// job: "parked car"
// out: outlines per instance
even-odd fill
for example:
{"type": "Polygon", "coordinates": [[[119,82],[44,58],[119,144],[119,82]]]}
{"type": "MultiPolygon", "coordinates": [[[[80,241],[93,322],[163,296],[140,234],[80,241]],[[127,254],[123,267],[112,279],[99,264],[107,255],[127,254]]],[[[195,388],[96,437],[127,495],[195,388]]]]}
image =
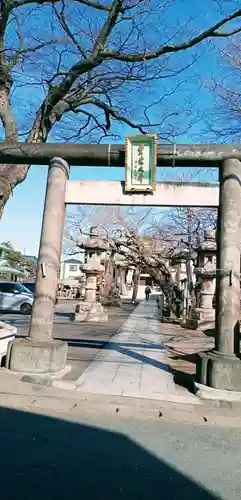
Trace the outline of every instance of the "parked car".
{"type": "Polygon", "coordinates": [[[30,314],[32,310],[33,300],[33,293],[21,283],[18,282],[2,281],[0,283],[0,310],[13,311],[19,311],[23,314],[30,314]]]}
{"type": "MultiPolygon", "coordinates": [[[[35,290],[35,282],[24,282],[23,285],[30,290],[33,294],[34,296],[35,290]]],[[[56,295],[55,304],[57,304],[58,300],[57,296],[56,295]]]]}
{"type": "Polygon", "coordinates": [[[34,296],[35,290],[35,282],[23,282],[22,284],[31,291],[34,296]]]}

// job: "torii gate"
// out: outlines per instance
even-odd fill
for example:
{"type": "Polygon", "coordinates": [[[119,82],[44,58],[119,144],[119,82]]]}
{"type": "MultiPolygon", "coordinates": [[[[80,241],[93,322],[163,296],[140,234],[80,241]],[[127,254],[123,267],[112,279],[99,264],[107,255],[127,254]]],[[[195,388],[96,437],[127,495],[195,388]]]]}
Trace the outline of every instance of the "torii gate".
{"type": "Polygon", "coordinates": [[[9,347],[7,358],[8,369],[18,372],[40,374],[59,372],[65,368],[67,355],[67,343],[53,340],[52,335],[54,307],[65,215],[65,207],[67,203],[118,205],[179,206],[218,207],[217,250],[217,296],[215,349],[210,353],[200,355],[197,366],[197,376],[199,382],[215,388],[241,391],[241,361],[239,355],[240,275],[241,211],[241,146],[227,145],[187,145],[158,147],[157,166],[184,166],[219,167],[219,185],[214,183],[158,183],[155,194],[137,194],[125,193],[122,182],[84,181],[69,181],[69,166],[125,166],[125,145],[102,145],[18,144],[11,146],[1,143],[0,148],[0,162],[44,165],[49,164],[48,177],[40,243],[36,283],[36,291],[29,332],[27,340],[14,340],[9,347]]]}

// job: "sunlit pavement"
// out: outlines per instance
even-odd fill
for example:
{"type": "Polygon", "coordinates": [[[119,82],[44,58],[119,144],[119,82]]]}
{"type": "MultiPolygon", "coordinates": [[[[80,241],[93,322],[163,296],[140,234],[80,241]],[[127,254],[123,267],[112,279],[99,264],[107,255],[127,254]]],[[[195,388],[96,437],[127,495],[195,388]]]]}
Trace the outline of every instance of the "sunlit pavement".
{"type": "Polygon", "coordinates": [[[85,370],[77,381],[78,391],[92,393],[161,400],[180,401],[188,401],[198,404],[199,400],[192,395],[178,390],[174,383],[172,374],[169,369],[167,352],[162,341],[161,324],[157,317],[155,300],[151,299],[147,301],[141,301],[119,330],[85,370]]]}
{"type": "MultiPolygon", "coordinates": [[[[70,318],[76,303],[61,300],[56,307],[54,322],[54,337],[68,341],[68,362],[72,367],[71,371],[59,382],[54,382],[56,387],[90,393],[114,395],[118,396],[201,404],[200,400],[183,388],[175,385],[169,366],[169,361],[164,342],[166,337],[162,335],[162,325],[158,319],[155,298],[152,298],[148,301],[142,300],[136,308],[130,304],[123,305],[122,309],[110,307],[108,323],[73,323],[70,318]]],[[[18,315],[5,315],[4,319],[17,327],[19,335],[26,335],[28,330],[29,317],[18,315]]]]}

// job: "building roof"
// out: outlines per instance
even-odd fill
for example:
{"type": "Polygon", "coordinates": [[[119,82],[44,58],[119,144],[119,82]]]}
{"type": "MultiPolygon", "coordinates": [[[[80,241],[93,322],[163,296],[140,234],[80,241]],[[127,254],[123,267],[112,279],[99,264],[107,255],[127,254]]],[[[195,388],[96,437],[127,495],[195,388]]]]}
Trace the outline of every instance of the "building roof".
{"type": "Polygon", "coordinates": [[[0,264],[0,274],[12,274],[18,276],[26,277],[26,272],[23,270],[16,269],[10,266],[0,264]]]}
{"type": "Polygon", "coordinates": [[[64,263],[73,264],[82,264],[82,262],[80,260],[72,258],[64,260],[64,263]]]}
{"type": "Polygon", "coordinates": [[[30,255],[24,255],[24,258],[27,259],[31,259],[35,261],[37,263],[38,262],[38,258],[36,256],[30,255]]]}

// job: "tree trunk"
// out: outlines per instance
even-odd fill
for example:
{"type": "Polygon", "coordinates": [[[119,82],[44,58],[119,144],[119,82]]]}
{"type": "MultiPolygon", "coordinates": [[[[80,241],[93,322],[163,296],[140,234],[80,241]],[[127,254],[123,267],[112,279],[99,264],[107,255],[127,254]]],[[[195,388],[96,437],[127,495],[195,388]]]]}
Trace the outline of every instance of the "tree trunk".
{"type": "Polygon", "coordinates": [[[140,271],[139,269],[135,269],[134,274],[133,283],[133,287],[132,302],[135,302],[137,298],[139,284],[140,276],[140,271]]]}
{"type": "MultiPolygon", "coordinates": [[[[0,121],[3,125],[5,136],[5,140],[6,144],[13,144],[19,141],[16,123],[11,110],[10,95],[12,84],[11,76],[8,74],[7,70],[0,66],[0,121]]],[[[19,184],[24,181],[27,175],[30,165],[8,164],[0,164],[0,218],[1,218],[4,207],[12,193],[14,188],[19,184]]],[[[43,127],[43,124],[41,120],[41,116],[37,116],[34,122],[31,130],[27,138],[27,142],[35,143],[46,142],[49,130],[43,127]]]]}
{"type": "MultiPolygon", "coordinates": [[[[12,81],[6,69],[1,66],[0,69],[0,119],[2,123],[4,129],[5,137],[5,143],[10,144],[17,142],[18,138],[16,124],[11,111],[10,102],[10,94],[12,83],[12,81]]],[[[11,194],[13,185],[14,184],[13,179],[16,179],[18,176],[18,169],[24,170],[24,166],[9,165],[3,164],[0,167],[0,218],[4,207],[11,194]]]]}
{"type": "Polygon", "coordinates": [[[193,302],[193,285],[192,280],[191,263],[192,241],[192,215],[190,209],[187,209],[187,219],[188,241],[188,258],[186,263],[187,269],[187,291],[186,310],[187,318],[189,318],[191,313],[190,306],[190,301],[193,302]]]}
{"type": "Polygon", "coordinates": [[[112,259],[107,259],[105,263],[105,267],[104,276],[105,283],[102,292],[102,297],[105,298],[109,296],[113,283],[113,264],[111,260],[112,259]]]}
{"type": "Polygon", "coordinates": [[[125,296],[126,295],[127,295],[125,280],[125,268],[120,267],[120,283],[121,295],[125,296]]]}

